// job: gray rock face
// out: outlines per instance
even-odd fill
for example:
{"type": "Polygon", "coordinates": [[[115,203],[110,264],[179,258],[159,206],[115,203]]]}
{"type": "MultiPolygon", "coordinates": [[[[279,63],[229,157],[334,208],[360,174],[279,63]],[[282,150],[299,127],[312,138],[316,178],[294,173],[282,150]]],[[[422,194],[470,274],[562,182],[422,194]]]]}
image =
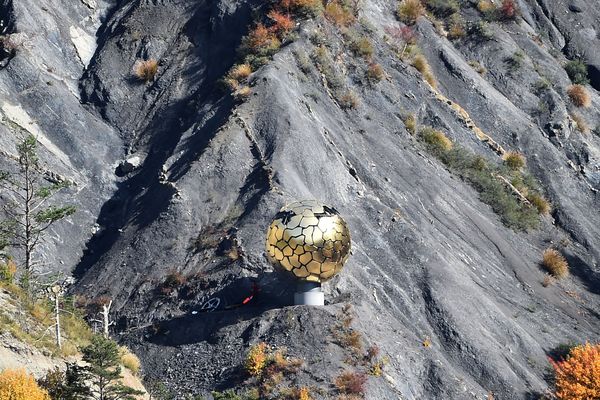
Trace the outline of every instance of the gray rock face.
{"type": "MultiPolygon", "coordinates": [[[[218,81],[236,60],[235,48],[263,1],[120,2],[108,9],[101,2],[58,4],[46,0],[15,3],[16,29],[32,39],[0,72],[1,148],[12,154],[21,128],[38,134],[49,169],[79,183],[71,198],[80,209],[71,226],[59,225],[48,242],[45,257],[59,257],[79,278],[76,291],[90,298],[104,294],[114,298],[115,335],[139,352],[148,381],[162,381],[179,397],[235,387],[241,377],[239,366],[250,343],[265,341],[306,360],[297,382],[333,391],[331,383],[344,367],[348,349],[336,343],[332,334],[343,303],[353,303],[355,329],[362,333],[365,345],[377,344],[390,360],[383,378],[369,378],[367,399],[474,399],[493,393],[496,399],[526,399],[546,391],[547,354],[560,343],[600,340],[600,202],[599,197],[600,137],[573,130],[562,47],[569,56],[597,45],[586,29],[596,27],[600,11],[582,2],[583,12],[569,12],[571,2],[541,0],[521,5],[523,15],[516,22],[490,23],[491,39],[470,35],[454,43],[439,35],[429,20],[421,18],[417,24],[418,42],[439,84],[434,91],[414,68],[398,59],[384,37],[384,27],[396,26],[394,1],[363,1],[363,31],[374,43],[374,61],[383,66],[387,79],[371,84],[364,78],[368,63],[350,53],[339,31],[321,19],[302,21],[298,39],[251,76],[251,97],[240,105],[218,90],[218,81]],[[324,286],[328,303],[324,308],[289,307],[295,284],[269,266],[264,255],[264,235],[273,215],[287,202],[314,198],[336,207],[350,226],[354,251],[343,273],[324,286]],[[491,161],[500,162],[497,147],[524,152],[530,172],[539,180],[555,211],[535,230],[520,233],[505,227],[472,187],[454,175],[406,131],[402,116],[414,112],[420,124],[443,129],[452,140],[491,161]],[[357,109],[341,110],[314,65],[302,66],[299,54],[309,55],[316,49],[310,39],[316,30],[324,32],[340,78],[360,98],[357,109]],[[561,244],[571,266],[571,278],[544,288],[544,273],[539,264],[543,249],[561,244]],[[136,59],[159,59],[158,75],[148,84],[131,78],[136,59]],[[126,155],[147,153],[142,164],[122,177],[113,169],[126,155]],[[526,55],[518,69],[508,68],[506,60],[520,50],[526,55]],[[172,287],[164,281],[177,270],[187,279],[172,287]],[[468,62],[477,61],[489,71],[481,76],[468,62]],[[543,78],[550,83],[543,91],[535,89],[543,78]],[[255,296],[247,306],[237,307],[250,294],[255,296]]],[[[580,111],[592,129],[600,124],[600,96],[590,87],[592,107],[580,111]]],[[[469,21],[481,18],[472,7],[463,12],[469,21]]],[[[595,61],[589,53],[590,72],[595,61]]]]}

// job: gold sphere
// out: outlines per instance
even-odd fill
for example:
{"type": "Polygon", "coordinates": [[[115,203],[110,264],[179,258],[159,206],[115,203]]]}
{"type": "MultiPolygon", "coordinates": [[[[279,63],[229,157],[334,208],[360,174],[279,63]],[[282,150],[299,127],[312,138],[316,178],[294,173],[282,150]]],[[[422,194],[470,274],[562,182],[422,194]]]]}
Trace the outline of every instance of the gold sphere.
{"type": "Polygon", "coordinates": [[[276,215],[267,232],[266,247],[267,256],[273,265],[278,266],[292,273],[299,279],[315,282],[323,282],[331,278],[341,270],[349,255],[351,246],[350,232],[345,222],[334,208],[322,204],[314,200],[306,200],[285,205],[276,215]]]}

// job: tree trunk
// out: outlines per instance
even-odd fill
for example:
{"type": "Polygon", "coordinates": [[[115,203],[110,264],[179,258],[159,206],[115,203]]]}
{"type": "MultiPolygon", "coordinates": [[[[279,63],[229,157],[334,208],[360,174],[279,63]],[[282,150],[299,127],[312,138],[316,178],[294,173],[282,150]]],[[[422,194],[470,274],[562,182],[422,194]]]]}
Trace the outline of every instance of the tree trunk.
{"type": "Polygon", "coordinates": [[[103,335],[105,338],[109,338],[109,324],[110,326],[109,316],[110,308],[112,304],[112,300],[110,300],[107,304],[103,304],[102,317],[103,315],[103,335]]]}
{"type": "Polygon", "coordinates": [[[56,340],[57,348],[62,349],[62,341],[60,327],[60,317],[59,298],[60,296],[57,292],[53,295],[55,296],[54,301],[55,299],[55,318],[56,340]]]}

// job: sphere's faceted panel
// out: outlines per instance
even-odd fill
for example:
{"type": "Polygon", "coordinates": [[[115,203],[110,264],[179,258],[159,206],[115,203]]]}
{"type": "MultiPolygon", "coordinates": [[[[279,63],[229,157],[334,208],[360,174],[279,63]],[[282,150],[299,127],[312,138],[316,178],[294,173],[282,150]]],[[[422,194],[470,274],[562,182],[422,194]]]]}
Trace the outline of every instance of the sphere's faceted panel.
{"type": "Polygon", "coordinates": [[[276,216],[267,233],[266,246],[266,252],[268,257],[273,264],[293,273],[297,278],[314,282],[322,282],[329,279],[341,270],[349,255],[351,247],[350,233],[346,224],[335,209],[322,204],[314,200],[306,200],[285,205],[276,216]]]}

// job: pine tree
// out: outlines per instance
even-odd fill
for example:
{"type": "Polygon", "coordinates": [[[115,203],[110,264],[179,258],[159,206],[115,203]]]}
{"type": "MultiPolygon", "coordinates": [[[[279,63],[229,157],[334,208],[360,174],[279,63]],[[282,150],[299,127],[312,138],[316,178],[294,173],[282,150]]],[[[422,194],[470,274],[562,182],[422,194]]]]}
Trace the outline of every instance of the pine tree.
{"type": "Polygon", "coordinates": [[[90,389],[86,386],[85,381],[88,376],[84,368],[74,363],[69,363],[64,372],[57,367],[47,372],[46,376],[38,381],[39,386],[46,390],[52,400],[84,400],[89,399],[90,393],[90,389]]]}
{"type": "Polygon", "coordinates": [[[119,352],[116,342],[99,335],[92,337],[91,344],[82,349],[83,357],[83,361],[87,362],[88,366],[84,367],[88,375],[91,386],[91,394],[93,399],[100,400],[135,400],[135,396],[144,393],[124,385],[121,382],[122,377],[121,372],[119,352]]]}
{"type": "Polygon", "coordinates": [[[50,199],[59,191],[69,186],[69,182],[57,182],[46,185],[37,154],[37,139],[30,134],[17,146],[18,156],[18,172],[13,173],[5,171],[0,171],[0,187],[5,189],[12,194],[13,199],[6,201],[4,211],[8,217],[0,223],[0,250],[5,247],[10,247],[20,250],[23,254],[21,281],[25,289],[29,291],[30,283],[35,267],[39,264],[34,258],[35,252],[47,229],[56,222],[74,213],[76,209],[72,206],[63,206],[47,205],[50,199]]]}

